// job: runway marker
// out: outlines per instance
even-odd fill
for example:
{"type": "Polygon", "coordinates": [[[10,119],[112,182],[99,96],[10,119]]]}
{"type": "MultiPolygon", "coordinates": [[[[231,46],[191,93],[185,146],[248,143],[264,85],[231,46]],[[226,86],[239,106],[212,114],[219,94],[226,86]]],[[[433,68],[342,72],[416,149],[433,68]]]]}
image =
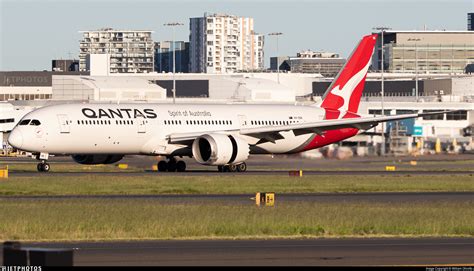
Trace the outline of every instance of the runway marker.
{"type": "Polygon", "coordinates": [[[289,176],[300,177],[304,176],[303,175],[303,170],[298,170],[300,171],[289,171],[289,176]]]}
{"type": "Polygon", "coordinates": [[[0,170],[0,179],[8,179],[8,164],[5,168],[1,169],[0,170]]]}
{"type": "Polygon", "coordinates": [[[128,168],[128,164],[118,164],[118,168],[121,169],[127,169],[128,168]]]}

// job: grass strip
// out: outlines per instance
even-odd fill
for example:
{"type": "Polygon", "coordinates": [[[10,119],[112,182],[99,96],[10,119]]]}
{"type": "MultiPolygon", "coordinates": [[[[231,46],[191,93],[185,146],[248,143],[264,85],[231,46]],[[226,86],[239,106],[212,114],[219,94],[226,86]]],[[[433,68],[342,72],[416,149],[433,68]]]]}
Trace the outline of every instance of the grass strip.
{"type": "Polygon", "coordinates": [[[11,177],[6,181],[0,182],[0,195],[109,195],[136,194],[140,195],[149,194],[232,194],[251,193],[269,191],[279,193],[330,193],[339,192],[343,193],[360,192],[411,192],[474,191],[474,175],[420,175],[378,176],[374,175],[366,176],[347,176],[319,175],[299,177],[277,176],[247,176],[243,175],[215,176],[174,176],[170,175],[130,176],[121,175],[117,176],[96,175],[62,176],[39,175],[34,177],[11,177]]]}
{"type": "Polygon", "coordinates": [[[358,203],[315,203],[307,202],[278,204],[274,207],[257,207],[252,204],[235,206],[216,203],[190,204],[164,204],[159,202],[146,200],[69,200],[65,201],[45,200],[10,200],[0,199],[0,240],[42,241],[69,240],[185,239],[232,238],[251,238],[354,237],[453,236],[474,237],[474,201],[459,202],[379,203],[362,202],[358,203]]]}

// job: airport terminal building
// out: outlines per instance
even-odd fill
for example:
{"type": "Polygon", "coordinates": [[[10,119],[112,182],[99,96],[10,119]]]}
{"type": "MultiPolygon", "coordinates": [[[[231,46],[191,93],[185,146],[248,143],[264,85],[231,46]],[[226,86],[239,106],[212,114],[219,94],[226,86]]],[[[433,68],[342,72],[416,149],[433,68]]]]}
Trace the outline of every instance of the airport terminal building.
{"type": "MultiPolygon", "coordinates": [[[[384,59],[383,64],[386,72],[407,73],[415,73],[415,72],[428,74],[437,73],[464,73],[468,64],[474,63],[474,31],[386,31],[384,34],[384,59]]],[[[375,70],[381,70],[381,44],[382,40],[380,37],[377,42],[373,58],[372,68],[375,70]]]]}

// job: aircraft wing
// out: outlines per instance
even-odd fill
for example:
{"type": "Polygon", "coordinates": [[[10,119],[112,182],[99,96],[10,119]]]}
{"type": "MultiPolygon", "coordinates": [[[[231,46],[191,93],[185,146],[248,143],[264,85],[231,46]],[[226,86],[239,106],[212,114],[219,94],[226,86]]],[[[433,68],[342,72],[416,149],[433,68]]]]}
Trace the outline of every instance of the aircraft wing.
{"type": "Polygon", "coordinates": [[[376,126],[380,123],[383,122],[393,121],[432,115],[442,114],[454,111],[440,111],[438,112],[407,114],[389,116],[369,117],[352,118],[328,120],[295,124],[274,126],[265,126],[253,128],[242,128],[238,130],[216,131],[189,133],[170,134],[168,137],[170,143],[191,144],[194,139],[202,135],[210,133],[223,133],[236,132],[245,135],[261,139],[264,141],[275,142],[276,140],[283,139],[283,136],[279,132],[292,131],[296,136],[311,133],[323,135],[325,131],[346,128],[355,128],[361,130],[367,130],[376,126]]]}
{"type": "Polygon", "coordinates": [[[325,131],[346,128],[355,128],[361,130],[367,130],[376,126],[380,123],[383,122],[393,121],[405,119],[414,118],[430,115],[444,114],[452,111],[440,111],[438,112],[407,114],[388,116],[370,117],[350,118],[344,119],[324,120],[316,122],[312,122],[279,126],[271,126],[252,128],[245,128],[240,130],[240,134],[265,139],[268,141],[273,142],[281,136],[279,133],[285,131],[292,131],[296,136],[311,133],[315,133],[321,135],[323,135],[325,131]]]}

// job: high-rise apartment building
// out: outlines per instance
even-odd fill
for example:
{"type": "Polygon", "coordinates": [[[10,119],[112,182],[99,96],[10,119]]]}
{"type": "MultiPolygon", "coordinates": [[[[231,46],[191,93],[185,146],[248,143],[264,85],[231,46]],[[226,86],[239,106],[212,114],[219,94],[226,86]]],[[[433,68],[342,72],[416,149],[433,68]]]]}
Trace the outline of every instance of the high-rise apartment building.
{"type": "Polygon", "coordinates": [[[52,71],[61,72],[75,72],[79,71],[79,62],[78,60],[70,59],[55,59],[53,60],[52,61],[52,71]]]}
{"type": "Polygon", "coordinates": [[[470,31],[474,31],[474,13],[468,13],[467,16],[467,30],[470,31]]]}
{"type": "Polygon", "coordinates": [[[264,55],[263,50],[264,40],[264,36],[254,32],[254,23],[253,18],[246,18],[223,14],[209,14],[205,13],[204,17],[190,18],[190,72],[201,73],[229,73],[241,71],[259,70],[264,68],[264,55]]]}
{"type": "Polygon", "coordinates": [[[80,60],[79,65],[80,71],[86,71],[87,67],[86,63],[88,55],[97,54],[107,54],[108,66],[109,73],[144,73],[153,72],[154,66],[154,43],[151,36],[152,31],[132,30],[114,30],[110,28],[105,28],[94,31],[81,31],[83,34],[83,38],[80,42],[80,52],[79,56],[80,60]]]}
{"type": "Polygon", "coordinates": [[[179,73],[189,73],[189,42],[179,41],[174,41],[174,46],[172,41],[162,41],[155,43],[155,71],[160,73],[165,72],[173,72],[173,64],[175,61],[175,71],[179,73]],[[175,59],[174,61],[173,57],[173,50],[175,59]]]}

